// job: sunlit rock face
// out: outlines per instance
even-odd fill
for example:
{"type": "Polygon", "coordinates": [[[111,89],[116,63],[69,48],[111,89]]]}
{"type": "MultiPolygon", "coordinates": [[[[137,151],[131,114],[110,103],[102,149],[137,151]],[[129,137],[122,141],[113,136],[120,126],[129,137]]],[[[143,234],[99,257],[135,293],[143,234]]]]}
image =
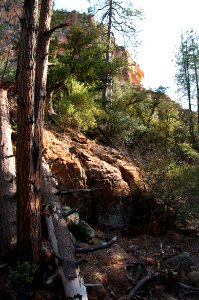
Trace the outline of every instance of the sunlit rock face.
{"type": "Polygon", "coordinates": [[[133,213],[133,208],[132,204],[135,196],[134,192],[144,195],[148,193],[148,187],[143,180],[143,175],[140,169],[125,159],[119,152],[112,148],[100,145],[88,139],[83,135],[74,131],[68,128],[66,135],[60,135],[46,130],[44,136],[45,158],[50,166],[52,173],[57,180],[60,188],[74,191],[61,197],[63,204],[72,208],[78,208],[82,219],[113,227],[120,227],[129,223],[133,213]],[[92,191],[88,192],[81,192],[86,189],[92,191]]]}
{"type": "Polygon", "coordinates": [[[0,17],[1,21],[0,28],[0,54],[2,58],[7,58],[11,59],[11,60],[15,58],[15,50],[14,50],[19,39],[20,27],[20,23],[19,18],[21,17],[22,13],[22,6],[21,1],[13,0],[1,0],[0,7],[0,17]]]}
{"type": "Polygon", "coordinates": [[[129,81],[133,84],[132,85],[138,86],[142,86],[142,82],[144,77],[144,73],[143,72],[140,68],[138,64],[133,60],[128,50],[121,46],[117,46],[116,50],[114,55],[119,58],[124,59],[127,63],[127,67],[123,68],[122,69],[119,73],[118,76],[120,83],[123,84],[128,81],[129,81]]]}
{"type": "MultiPolygon", "coordinates": [[[[21,0],[1,0],[0,7],[0,16],[1,20],[0,29],[0,53],[2,58],[9,58],[9,60],[13,62],[16,58],[16,54],[15,49],[19,39],[20,31],[20,22],[19,20],[22,15],[22,5],[21,0]]],[[[144,74],[137,63],[132,59],[130,54],[123,46],[118,46],[117,45],[112,57],[123,58],[127,63],[127,67],[122,68],[118,74],[118,78],[121,84],[125,84],[125,82],[130,81],[133,85],[137,86],[141,86],[144,74]]],[[[91,22],[95,22],[92,16],[84,14],[81,14],[75,11],[71,11],[73,12],[66,13],[66,20],[67,26],[61,29],[56,32],[56,37],[60,43],[67,43],[67,36],[70,29],[72,25],[82,22],[89,25],[91,22]]],[[[59,49],[61,53],[63,49],[59,49]]]]}

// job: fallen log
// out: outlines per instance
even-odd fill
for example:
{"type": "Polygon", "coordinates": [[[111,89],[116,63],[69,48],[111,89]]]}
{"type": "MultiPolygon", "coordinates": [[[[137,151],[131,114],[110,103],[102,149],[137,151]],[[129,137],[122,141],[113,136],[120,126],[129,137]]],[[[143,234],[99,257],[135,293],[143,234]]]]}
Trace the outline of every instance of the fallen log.
{"type": "Polygon", "coordinates": [[[97,251],[100,250],[105,249],[113,245],[113,243],[115,243],[117,239],[115,236],[114,239],[113,237],[110,241],[103,243],[102,244],[91,247],[76,248],[75,251],[76,254],[80,254],[84,253],[85,254],[91,252],[97,251]]]}
{"type": "Polygon", "coordinates": [[[75,248],[69,231],[65,220],[63,217],[62,212],[61,205],[58,200],[57,196],[53,192],[53,181],[47,164],[43,161],[42,168],[43,175],[42,194],[42,204],[47,205],[52,205],[54,208],[53,213],[49,215],[45,215],[48,233],[48,237],[50,241],[52,249],[55,254],[55,262],[57,269],[57,273],[62,283],[65,295],[65,299],[79,299],[86,300],[88,299],[87,295],[86,288],[83,283],[83,280],[80,275],[80,271],[75,259],[74,252],[75,254],[75,248]],[[62,257],[61,263],[57,257],[62,257]]]}

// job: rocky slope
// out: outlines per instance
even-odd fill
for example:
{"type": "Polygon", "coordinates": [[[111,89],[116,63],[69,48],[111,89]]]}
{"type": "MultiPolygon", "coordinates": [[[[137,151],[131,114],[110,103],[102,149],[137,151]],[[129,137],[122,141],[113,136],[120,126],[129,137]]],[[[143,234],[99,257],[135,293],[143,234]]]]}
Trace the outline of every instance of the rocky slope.
{"type": "Polygon", "coordinates": [[[132,204],[135,194],[145,195],[148,191],[148,186],[143,182],[142,173],[136,166],[114,149],[100,145],[95,142],[88,139],[83,135],[72,130],[69,128],[65,134],[60,134],[50,131],[45,130],[44,141],[44,156],[51,168],[52,173],[56,180],[61,193],[61,189],[67,189],[67,193],[61,197],[64,204],[72,208],[78,208],[80,212],[81,218],[89,220],[93,223],[98,223],[114,227],[124,226],[130,222],[133,213],[132,204]],[[87,192],[81,190],[87,190],[87,192]]]}

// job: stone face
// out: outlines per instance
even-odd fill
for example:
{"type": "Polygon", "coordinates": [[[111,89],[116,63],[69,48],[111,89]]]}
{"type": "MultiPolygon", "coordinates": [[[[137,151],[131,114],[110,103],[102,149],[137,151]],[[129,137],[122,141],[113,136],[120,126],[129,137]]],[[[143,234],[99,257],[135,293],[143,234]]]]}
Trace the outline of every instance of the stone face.
{"type": "Polygon", "coordinates": [[[189,285],[199,288],[199,271],[193,271],[189,273],[188,272],[187,276],[189,279],[189,285]]]}
{"type": "Polygon", "coordinates": [[[95,235],[95,232],[88,223],[82,220],[80,220],[78,224],[76,224],[74,223],[69,225],[69,229],[75,237],[75,238],[80,239],[85,242],[88,242],[94,239],[95,235]]]}
{"type": "Polygon", "coordinates": [[[121,83],[122,84],[126,82],[128,80],[135,86],[142,86],[142,82],[144,77],[144,73],[143,72],[137,63],[132,59],[130,54],[128,51],[128,50],[121,46],[117,46],[115,52],[115,56],[118,58],[122,58],[126,60],[127,62],[127,66],[121,69],[118,75],[118,78],[121,83]]]}
{"type": "Polygon", "coordinates": [[[68,194],[62,197],[63,205],[79,209],[81,219],[90,221],[90,222],[103,224],[114,227],[122,226],[129,222],[132,212],[131,205],[133,197],[131,187],[134,186],[142,193],[146,193],[147,188],[142,179],[142,175],[139,169],[125,160],[115,149],[110,148],[106,148],[91,141],[81,134],[76,134],[73,131],[69,130],[67,135],[61,136],[48,131],[45,132],[44,137],[45,157],[51,168],[52,173],[59,183],[59,188],[72,189],[93,189],[93,192],[78,192],[68,194]]]}

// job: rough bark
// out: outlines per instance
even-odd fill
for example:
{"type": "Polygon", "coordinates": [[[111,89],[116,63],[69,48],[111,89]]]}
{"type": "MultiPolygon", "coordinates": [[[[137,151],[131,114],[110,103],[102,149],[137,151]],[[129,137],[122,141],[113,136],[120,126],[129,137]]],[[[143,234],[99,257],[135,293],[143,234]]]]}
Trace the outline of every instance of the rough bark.
{"type": "MultiPolygon", "coordinates": [[[[40,208],[41,200],[41,171],[43,136],[44,110],[44,104],[46,96],[46,86],[47,74],[48,58],[48,54],[50,39],[48,32],[50,28],[51,16],[52,12],[52,8],[53,0],[41,0],[38,34],[37,38],[36,55],[35,83],[34,104],[34,121],[33,144],[33,167],[32,171],[34,179],[34,185],[36,188],[37,200],[38,208],[40,208]]],[[[38,228],[40,228],[40,224],[38,222],[38,228]]]]}
{"type": "Polygon", "coordinates": [[[54,206],[54,212],[50,216],[46,216],[46,220],[48,231],[48,236],[52,247],[54,252],[57,256],[62,258],[62,264],[59,263],[58,259],[56,259],[57,271],[59,277],[63,285],[65,295],[66,299],[78,299],[87,300],[87,293],[81,277],[79,272],[79,268],[77,265],[74,254],[75,252],[75,248],[72,240],[71,235],[67,227],[66,221],[60,211],[61,207],[57,197],[53,193],[53,181],[50,174],[47,164],[43,163],[43,177],[42,200],[43,204],[47,205],[49,204],[54,206]]]}
{"type": "Polygon", "coordinates": [[[0,86],[0,184],[1,182],[0,191],[0,229],[1,235],[0,252],[0,256],[5,256],[16,244],[16,202],[14,198],[16,191],[16,185],[15,162],[15,158],[13,154],[12,144],[11,139],[11,129],[9,119],[9,111],[7,101],[7,90],[0,86]]]}
{"type": "Polygon", "coordinates": [[[24,0],[24,8],[23,17],[21,20],[21,37],[20,60],[18,82],[19,93],[18,100],[18,127],[16,159],[17,175],[17,237],[18,253],[19,259],[38,265],[40,254],[40,206],[39,191],[36,180],[34,169],[38,154],[37,148],[38,148],[37,142],[34,138],[34,93],[35,71],[35,50],[36,32],[38,5],[38,0],[24,0]]]}

